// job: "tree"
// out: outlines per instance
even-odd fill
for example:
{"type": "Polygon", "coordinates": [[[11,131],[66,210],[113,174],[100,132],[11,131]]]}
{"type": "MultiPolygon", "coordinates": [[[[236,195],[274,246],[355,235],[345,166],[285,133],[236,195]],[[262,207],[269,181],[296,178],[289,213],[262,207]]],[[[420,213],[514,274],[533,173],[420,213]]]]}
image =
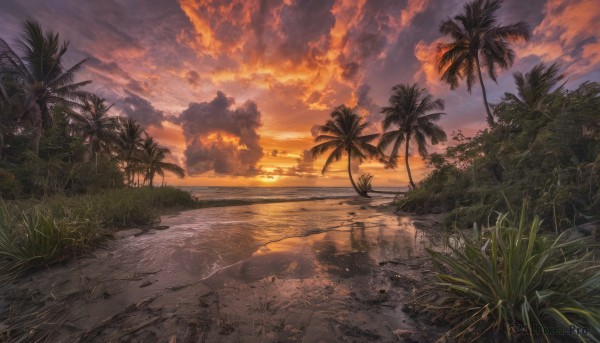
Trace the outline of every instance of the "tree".
{"type": "Polygon", "coordinates": [[[441,79],[449,84],[452,90],[458,87],[459,81],[466,78],[467,89],[470,94],[472,86],[479,82],[481,86],[488,124],[492,127],[495,123],[487,98],[485,86],[483,81],[481,69],[483,65],[491,79],[496,82],[497,68],[506,69],[513,65],[515,52],[510,48],[510,43],[520,40],[529,40],[531,28],[523,21],[505,26],[497,26],[497,11],[501,8],[502,0],[474,0],[464,5],[464,12],[441,23],[439,29],[442,34],[451,36],[453,40],[448,43],[439,43],[438,48],[439,57],[438,70],[443,73],[441,79]]]}
{"type": "Polygon", "coordinates": [[[313,156],[317,157],[330,150],[333,150],[328,157],[322,170],[323,175],[327,170],[333,161],[339,161],[345,152],[348,158],[348,175],[352,185],[356,192],[361,196],[368,197],[368,193],[360,191],[353,179],[351,169],[351,161],[353,157],[361,161],[379,155],[379,149],[369,143],[377,138],[379,134],[362,135],[363,131],[367,128],[368,123],[363,121],[364,118],[356,113],[355,109],[342,105],[335,108],[330,115],[331,119],[327,120],[326,124],[318,127],[320,134],[315,139],[315,143],[320,143],[311,149],[313,156]]]}
{"type": "Polygon", "coordinates": [[[424,158],[428,155],[427,146],[427,138],[435,145],[446,140],[446,134],[442,128],[434,123],[445,113],[439,112],[428,112],[444,109],[444,101],[440,99],[435,99],[424,89],[420,89],[417,84],[411,85],[399,85],[393,87],[388,106],[383,108],[382,112],[385,116],[382,124],[384,133],[379,141],[378,148],[383,150],[392,145],[392,150],[388,162],[392,167],[397,165],[398,150],[403,143],[405,144],[405,162],[411,188],[415,188],[409,165],[409,145],[412,139],[417,145],[419,154],[424,158]],[[392,125],[397,126],[395,130],[388,131],[392,125]]]}
{"type": "Polygon", "coordinates": [[[118,125],[118,117],[109,117],[108,113],[112,106],[107,106],[105,99],[92,94],[89,94],[83,98],[83,102],[80,114],[73,113],[73,117],[78,124],[78,128],[82,136],[87,143],[87,149],[86,160],[88,160],[97,153],[104,152],[109,154],[112,148],[118,141],[117,133],[118,125]]]}
{"type": "Polygon", "coordinates": [[[147,137],[144,141],[142,147],[142,156],[141,161],[146,171],[145,173],[144,182],[148,181],[150,187],[153,187],[153,180],[156,174],[164,177],[164,172],[169,171],[177,175],[178,177],[183,178],[185,174],[183,169],[177,165],[172,163],[164,162],[164,160],[170,152],[169,148],[161,147],[150,137],[147,137]]]}
{"type": "Polygon", "coordinates": [[[0,38],[0,64],[4,73],[11,75],[21,83],[21,88],[24,93],[25,102],[24,115],[32,124],[33,128],[32,143],[34,152],[37,154],[39,150],[39,144],[43,128],[51,124],[50,108],[55,104],[60,103],[71,105],[77,105],[74,101],[85,93],[79,89],[92,81],[74,82],[74,76],[85,61],[85,59],[65,71],[62,64],[62,57],[66,53],[69,43],[64,41],[61,45],[58,33],[48,32],[44,33],[38,21],[29,20],[24,23],[23,38],[17,42],[19,48],[22,52],[22,56],[18,55],[4,40],[0,38]]]}
{"type": "Polygon", "coordinates": [[[123,122],[121,124],[118,133],[118,142],[120,158],[124,163],[124,168],[128,184],[132,185],[135,171],[140,159],[139,157],[146,132],[133,118],[128,118],[123,122]]]}
{"type": "Polygon", "coordinates": [[[520,108],[521,112],[542,114],[547,115],[547,105],[559,96],[563,95],[564,85],[561,81],[565,78],[565,74],[560,74],[559,69],[559,65],[555,63],[547,66],[541,62],[530,71],[524,74],[520,72],[513,73],[518,94],[506,93],[506,100],[515,102],[520,108]]]}

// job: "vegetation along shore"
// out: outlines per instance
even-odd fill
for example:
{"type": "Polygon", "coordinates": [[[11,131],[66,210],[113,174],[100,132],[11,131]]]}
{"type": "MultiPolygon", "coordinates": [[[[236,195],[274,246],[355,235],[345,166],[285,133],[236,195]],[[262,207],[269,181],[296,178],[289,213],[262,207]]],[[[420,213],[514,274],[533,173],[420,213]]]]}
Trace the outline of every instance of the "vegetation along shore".
{"type": "MultiPolygon", "coordinates": [[[[219,92],[213,102],[191,103],[185,113],[208,119],[197,127],[158,111],[161,120],[146,127],[131,117],[116,115],[112,102],[87,90],[92,81],[79,79],[92,57],[66,65],[70,44],[32,18],[23,22],[21,36],[14,44],[0,37],[0,290],[0,341],[36,342],[65,341],[223,342],[270,341],[539,342],[600,342],[600,83],[592,80],[575,85],[568,83],[567,66],[555,61],[537,63],[527,70],[513,71],[513,87],[495,99],[488,98],[491,87],[499,87],[499,76],[512,68],[517,55],[513,45],[531,40],[532,28],[524,20],[503,25],[498,18],[504,2],[499,0],[471,0],[439,25],[433,72],[444,88],[482,91],[480,130],[470,135],[459,129],[446,133],[442,120],[455,114],[429,80],[426,88],[413,80],[393,85],[386,105],[365,114],[365,97],[353,91],[347,103],[327,105],[329,116],[313,127],[303,154],[273,150],[267,158],[286,158],[296,163],[288,168],[264,168],[256,163],[265,156],[256,130],[261,124],[260,113],[252,100],[231,111],[234,100],[219,92]],[[326,178],[350,184],[357,196],[330,194],[321,198],[262,194],[245,199],[242,186],[236,198],[197,198],[190,192],[165,184],[170,179],[207,174],[215,180],[227,173],[227,183],[261,174],[269,183],[281,177],[326,178]],[[383,176],[359,171],[361,163],[375,163],[386,173],[399,168],[408,187],[397,192],[376,187],[383,176]],[[176,127],[165,141],[153,135],[164,122],[176,127]],[[424,161],[426,172],[417,173],[416,161],[424,161]],[[319,171],[312,167],[323,158],[319,171]]],[[[332,90],[311,93],[303,89],[313,111],[332,90]]],[[[196,71],[184,74],[195,92],[200,76],[196,71]]],[[[217,35],[200,35],[196,44],[211,44],[217,35]]],[[[356,76],[345,69],[337,69],[345,82],[356,76]]],[[[188,10],[198,27],[209,28],[188,10]]],[[[285,43],[275,56],[294,49],[285,43]]],[[[310,44],[315,50],[328,39],[310,44]]],[[[176,41],[188,39],[183,29],[176,41]]],[[[322,63],[316,56],[309,66],[322,63]]],[[[270,88],[285,89],[280,83],[270,88]]]]}

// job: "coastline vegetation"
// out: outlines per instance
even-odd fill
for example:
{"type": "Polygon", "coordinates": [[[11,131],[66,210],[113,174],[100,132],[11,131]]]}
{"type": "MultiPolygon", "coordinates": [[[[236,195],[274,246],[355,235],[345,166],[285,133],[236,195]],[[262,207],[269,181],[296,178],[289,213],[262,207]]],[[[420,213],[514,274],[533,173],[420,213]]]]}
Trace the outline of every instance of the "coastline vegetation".
{"type": "MultiPolygon", "coordinates": [[[[410,187],[404,197],[395,200],[396,207],[408,213],[446,213],[446,227],[455,230],[447,252],[430,251],[438,282],[423,292],[415,307],[432,317],[445,316],[452,327],[442,339],[449,341],[478,341],[551,340],[542,328],[567,327],[587,331],[569,338],[584,341],[600,341],[600,266],[598,252],[598,223],[600,219],[600,83],[584,82],[573,90],[567,90],[559,64],[538,64],[529,71],[513,73],[517,92],[507,93],[494,105],[488,101],[481,69],[496,83],[497,69],[509,69],[513,63],[515,54],[509,43],[530,38],[530,26],[523,22],[498,27],[497,13],[503,2],[498,0],[473,0],[464,5],[462,13],[440,24],[440,33],[451,37],[452,41],[438,45],[438,69],[442,80],[454,89],[464,80],[469,94],[476,83],[481,85],[488,126],[473,137],[467,137],[459,130],[453,132],[445,152],[428,154],[427,137],[433,145],[446,141],[446,132],[434,123],[444,112],[444,101],[434,98],[416,85],[398,85],[393,88],[388,107],[383,108],[382,134],[374,152],[366,157],[379,159],[387,168],[395,168],[402,143],[410,187]],[[416,143],[418,152],[432,170],[418,185],[413,181],[408,160],[411,140],[416,143]],[[513,211],[521,204],[526,204],[520,214],[513,211]],[[471,227],[475,228],[473,233],[464,232],[471,227]]],[[[352,179],[350,160],[348,166],[352,185],[360,196],[369,196],[373,176],[360,176],[358,188],[352,179]]],[[[327,125],[336,125],[324,133],[342,130],[346,126],[329,121],[327,125]]],[[[322,143],[312,150],[321,153],[322,143]]],[[[315,142],[325,139],[319,135],[315,142]]]]}
{"type": "Polygon", "coordinates": [[[167,187],[154,188],[154,178],[171,172],[180,177],[184,176],[183,168],[169,162],[169,149],[159,146],[135,120],[111,115],[111,105],[103,98],[87,92],[82,88],[92,81],[74,81],[85,60],[81,61],[70,68],[63,65],[62,60],[69,47],[68,42],[61,42],[58,33],[43,31],[38,22],[30,20],[25,22],[22,39],[16,42],[14,48],[0,38],[0,281],[5,281],[27,269],[62,261],[89,252],[116,229],[154,224],[163,212],[200,206],[190,193],[179,189],[167,187]]]}
{"type": "Polygon", "coordinates": [[[199,207],[198,202],[187,192],[173,187],[161,187],[155,188],[140,187],[105,190],[94,194],[85,194],[73,196],[56,196],[39,199],[31,199],[0,202],[0,282],[9,280],[25,270],[62,261],[91,252],[99,244],[119,229],[140,226],[151,226],[158,223],[159,216],[166,212],[199,207]]]}
{"type": "Polygon", "coordinates": [[[565,231],[559,235],[544,235],[540,233],[541,218],[537,217],[531,218],[527,206],[523,205],[520,214],[512,212],[500,215],[493,227],[480,231],[476,225],[472,235],[461,234],[449,246],[451,254],[429,250],[437,270],[439,282],[421,291],[422,303],[421,311],[437,316],[442,312],[452,328],[443,337],[449,341],[475,341],[486,338],[501,341],[535,340],[539,338],[549,341],[549,335],[543,328],[565,327],[573,331],[572,338],[584,340],[600,336],[600,270],[590,237],[581,236],[572,230],[565,231]]]}
{"type": "MultiPolygon", "coordinates": [[[[428,141],[433,145],[447,141],[446,133],[436,123],[444,113],[444,103],[417,85],[395,85],[384,113],[383,135],[366,133],[369,126],[356,109],[343,105],[336,107],[320,130],[311,153],[316,156],[330,152],[322,170],[324,174],[333,162],[346,157],[349,180],[359,196],[369,197],[374,176],[368,174],[352,179],[352,160],[375,158],[391,169],[397,167],[398,154],[404,143],[404,157],[411,190],[394,204],[403,211],[448,213],[447,226],[456,229],[474,228],[473,234],[455,229],[458,238],[449,244],[449,252],[430,251],[439,282],[424,291],[419,310],[425,313],[443,312],[458,324],[446,334],[451,339],[474,341],[481,338],[549,339],[536,333],[535,327],[574,326],[588,330],[588,338],[600,336],[600,277],[596,231],[588,225],[600,218],[600,83],[585,82],[573,90],[567,90],[558,64],[539,64],[529,71],[514,73],[516,93],[507,93],[494,105],[488,101],[481,68],[496,82],[497,69],[509,69],[515,57],[509,43],[529,39],[530,29],[524,22],[495,27],[501,0],[474,0],[464,6],[464,12],[440,24],[440,33],[452,36],[452,42],[439,44],[441,79],[455,89],[464,79],[468,90],[480,83],[489,127],[468,138],[459,130],[450,135],[453,143],[442,153],[428,154],[428,141]],[[411,142],[433,171],[418,183],[413,181],[408,158],[411,142]],[[524,202],[528,204],[518,214],[512,209],[524,202]],[[391,146],[390,156],[384,153],[391,146]]],[[[18,55],[9,44],[0,38],[0,199],[0,283],[29,269],[63,261],[89,252],[116,229],[154,224],[162,212],[189,208],[232,205],[228,203],[195,200],[188,192],[168,187],[155,187],[155,178],[169,172],[183,178],[184,169],[169,161],[169,149],[159,146],[134,119],[110,116],[111,105],[102,98],[82,90],[90,81],[74,81],[85,60],[66,68],[61,61],[69,46],[54,32],[44,32],[36,21],[26,21],[18,55]]]]}

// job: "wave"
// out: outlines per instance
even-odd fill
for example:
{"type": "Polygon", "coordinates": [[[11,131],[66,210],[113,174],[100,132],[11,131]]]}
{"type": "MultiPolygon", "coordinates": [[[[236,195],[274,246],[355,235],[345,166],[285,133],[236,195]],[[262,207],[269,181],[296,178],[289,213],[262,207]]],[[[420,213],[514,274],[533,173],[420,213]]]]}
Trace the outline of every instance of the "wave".
{"type": "Polygon", "coordinates": [[[201,208],[212,207],[239,206],[257,204],[277,203],[288,202],[301,202],[306,201],[327,200],[344,199],[353,198],[350,196],[324,196],[320,197],[305,197],[283,198],[241,198],[211,199],[196,198],[196,200],[199,204],[201,208]]]}

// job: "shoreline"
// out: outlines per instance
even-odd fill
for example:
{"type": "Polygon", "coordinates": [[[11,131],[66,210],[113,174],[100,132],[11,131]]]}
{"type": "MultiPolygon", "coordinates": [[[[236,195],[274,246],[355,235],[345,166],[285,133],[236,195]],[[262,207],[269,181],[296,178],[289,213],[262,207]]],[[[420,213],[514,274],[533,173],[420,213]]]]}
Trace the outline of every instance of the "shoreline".
{"type": "MultiPolygon", "coordinates": [[[[341,205],[332,200],[315,204],[315,208],[328,206],[333,210],[339,208],[342,227],[310,232],[303,236],[290,237],[255,245],[251,254],[235,263],[215,270],[209,276],[196,278],[193,269],[187,271],[175,266],[145,263],[128,244],[140,244],[139,250],[162,235],[177,235],[178,226],[147,235],[121,237],[99,250],[96,256],[24,275],[11,285],[3,286],[4,302],[16,293],[38,294],[37,299],[44,301],[42,308],[46,310],[66,306],[68,310],[56,319],[71,330],[56,328],[59,339],[75,341],[102,341],[128,338],[152,342],[168,341],[174,337],[178,343],[192,340],[234,342],[252,337],[266,341],[286,340],[291,341],[332,338],[362,341],[397,341],[398,337],[421,338],[423,327],[401,311],[401,298],[410,297],[411,278],[420,278],[415,262],[419,260],[419,244],[428,238],[411,224],[417,219],[396,216],[390,209],[367,207],[361,204],[341,205]],[[389,262],[397,255],[394,251],[408,253],[403,263],[389,262]],[[53,280],[61,272],[60,280],[53,280]]],[[[281,209],[277,204],[257,204],[242,209],[250,211],[281,209]]],[[[204,209],[188,211],[187,215],[203,215],[204,209]]],[[[20,306],[25,310],[29,307],[39,309],[40,303],[20,306]]],[[[304,216],[305,211],[299,210],[297,215],[304,216]]],[[[26,316],[21,318],[21,323],[28,321],[26,316]]]]}

